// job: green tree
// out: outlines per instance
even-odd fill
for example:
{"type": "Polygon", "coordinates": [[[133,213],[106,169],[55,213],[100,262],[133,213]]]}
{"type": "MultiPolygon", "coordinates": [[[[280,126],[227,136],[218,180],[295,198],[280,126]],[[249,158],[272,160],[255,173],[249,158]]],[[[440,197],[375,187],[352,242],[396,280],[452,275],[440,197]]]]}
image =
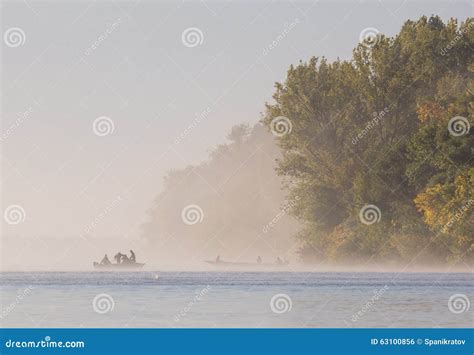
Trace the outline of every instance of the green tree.
{"type": "Polygon", "coordinates": [[[469,19],[460,25],[454,19],[445,24],[439,17],[423,17],[416,21],[406,21],[398,35],[392,38],[380,35],[372,46],[362,42],[354,49],[352,60],[329,63],[326,59],[313,58],[289,69],[285,82],[275,84],[274,103],[268,104],[262,122],[272,130],[278,117],[283,116],[291,122],[292,130],[278,137],[278,144],[282,151],[282,157],[278,162],[277,173],[283,177],[290,196],[302,196],[293,212],[305,227],[297,236],[303,244],[301,254],[304,259],[319,259],[346,260],[352,258],[383,260],[409,260],[416,257],[411,251],[415,248],[437,258],[450,258],[472,242],[465,234],[459,237],[464,242],[454,241],[455,246],[441,255],[435,231],[423,216],[423,208],[415,201],[432,183],[450,184],[454,195],[456,180],[461,174],[465,182],[468,169],[472,168],[472,133],[460,140],[448,136],[447,119],[459,114],[472,122],[472,97],[468,90],[471,86],[468,67],[472,66],[473,20],[469,19]],[[365,204],[374,204],[381,210],[381,217],[378,223],[366,225],[359,220],[359,212],[365,204]],[[463,172],[456,171],[448,162],[456,162],[463,172]]]}

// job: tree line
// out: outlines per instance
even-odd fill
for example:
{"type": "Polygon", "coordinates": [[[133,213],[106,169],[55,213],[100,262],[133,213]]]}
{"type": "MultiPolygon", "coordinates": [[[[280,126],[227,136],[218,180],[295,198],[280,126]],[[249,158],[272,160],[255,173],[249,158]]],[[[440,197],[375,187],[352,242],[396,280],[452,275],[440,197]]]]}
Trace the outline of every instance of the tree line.
{"type": "Polygon", "coordinates": [[[207,160],[200,164],[169,172],[164,181],[164,187],[149,210],[150,219],[143,227],[145,237],[173,256],[205,258],[215,252],[230,257],[254,258],[257,254],[290,258],[295,249],[303,262],[343,262],[426,263],[472,264],[474,253],[474,139],[470,125],[474,123],[474,55],[474,19],[470,18],[460,24],[455,18],[444,23],[438,16],[405,22],[397,36],[389,37],[376,33],[355,47],[351,59],[332,61],[315,57],[290,67],[284,82],[276,84],[272,102],[266,104],[260,126],[238,125],[231,130],[227,142],[212,149],[207,160]],[[191,225],[182,221],[182,210],[191,204],[198,206],[199,223],[191,225]]]}
{"type": "Polygon", "coordinates": [[[398,34],[393,37],[377,34],[357,45],[350,60],[338,60],[331,62],[324,58],[314,58],[290,67],[284,82],[275,84],[274,102],[266,104],[263,122],[277,137],[282,156],[277,163],[277,174],[281,177],[290,196],[300,196],[292,212],[303,226],[296,236],[301,243],[300,252],[303,260],[369,260],[389,262],[428,262],[471,263],[474,255],[474,138],[470,126],[474,121],[474,79],[474,19],[470,18],[460,24],[455,18],[444,23],[438,16],[405,22],[398,34]]]}

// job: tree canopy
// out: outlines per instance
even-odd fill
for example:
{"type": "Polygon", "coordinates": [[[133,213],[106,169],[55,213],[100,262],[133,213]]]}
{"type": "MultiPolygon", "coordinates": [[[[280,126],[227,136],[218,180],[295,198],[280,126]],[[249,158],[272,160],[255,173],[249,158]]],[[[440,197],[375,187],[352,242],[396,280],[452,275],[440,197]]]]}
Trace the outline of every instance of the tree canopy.
{"type": "Polygon", "coordinates": [[[454,18],[445,23],[438,17],[423,17],[416,21],[407,21],[394,38],[379,35],[370,43],[359,43],[349,61],[338,60],[331,63],[325,58],[314,58],[290,67],[285,82],[275,84],[274,103],[267,104],[263,122],[272,130],[276,120],[284,117],[291,126],[287,133],[277,136],[282,155],[278,162],[277,173],[283,178],[290,196],[302,196],[293,210],[295,216],[304,226],[297,236],[302,243],[301,254],[304,260],[330,259],[335,261],[353,259],[393,261],[430,260],[436,262],[470,262],[474,254],[473,204],[474,192],[474,169],[473,165],[474,139],[470,126],[473,121],[474,93],[473,71],[474,21],[471,17],[460,25],[454,18]],[[368,205],[376,215],[376,223],[364,223],[364,214],[368,205]]]}
{"type": "Polygon", "coordinates": [[[150,218],[143,231],[149,240],[165,243],[170,236],[199,245],[240,255],[254,238],[264,242],[251,250],[258,254],[269,248],[276,255],[286,255],[295,245],[287,240],[294,236],[303,262],[345,262],[355,260],[381,262],[472,264],[474,255],[474,138],[471,127],[474,114],[474,18],[469,18],[460,24],[454,18],[445,23],[438,16],[405,22],[397,36],[389,37],[380,34],[356,46],[350,59],[331,62],[325,58],[314,57],[289,68],[285,82],[275,84],[274,101],[266,104],[261,121],[270,133],[260,126],[237,125],[228,135],[229,142],[212,149],[208,160],[201,164],[170,172],[164,182],[164,188],[149,212],[150,218]],[[203,209],[205,222],[191,228],[181,222],[181,209],[194,202],[203,209]],[[279,216],[291,213],[299,224],[286,218],[280,224],[279,216]]]}

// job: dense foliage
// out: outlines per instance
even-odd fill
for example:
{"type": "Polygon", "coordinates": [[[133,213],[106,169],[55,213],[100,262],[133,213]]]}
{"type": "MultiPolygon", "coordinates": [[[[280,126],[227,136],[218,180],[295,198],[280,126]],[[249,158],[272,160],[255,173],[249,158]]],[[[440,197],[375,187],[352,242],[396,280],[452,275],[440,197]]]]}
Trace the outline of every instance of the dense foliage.
{"type": "Polygon", "coordinates": [[[292,212],[304,226],[297,236],[302,244],[301,255],[304,260],[365,260],[382,261],[471,263],[474,255],[474,137],[468,126],[474,124],[474,55],[474,18],[459,24],[453,19],[444,24],[439,17],[423,17],[416,21],[407,21],[397,36],[390,38],[380,35],[371,43],[361,43],[354,49],[352,60],[329,62],[324,58],[313,58],[289,69],[285,83],[277,83],[273,103],[268,105],[262,122],[275,131],[276,121],[286,118],[292,127],[279,136],[277,141],[283,155],[278,161],[277,173],[282,176],[291,197],[301,196],[292,212]],[[379,222],[361,223],[361,209],[370,204],[380,209],[379,222]]]}

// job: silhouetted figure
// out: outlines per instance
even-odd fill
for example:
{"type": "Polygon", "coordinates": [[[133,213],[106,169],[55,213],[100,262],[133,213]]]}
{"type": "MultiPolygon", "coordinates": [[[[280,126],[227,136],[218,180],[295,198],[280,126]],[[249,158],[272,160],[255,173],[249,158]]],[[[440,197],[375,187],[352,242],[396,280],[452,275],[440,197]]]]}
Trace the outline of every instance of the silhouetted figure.
{"type": "Polygon", "coordinates": [[[121,257],[121,263],[130,263],[130,259],[129,258],[126,254],[122,254],[121,257]]]}
{"type": "Polygon", "coordinates": [[[279,257],[277,257],[276,262],[277,265],[282,265],[283,264],[283,260],[279,257]]]}
{"type": "Polygon", "coordinates": [[[109,261],[108,257],[106,253],[105,255],[101,261],[102,266],[103,265],[107,265],[111,264],[110,259],[109,261]]]}
{"type": "Polygon", "coordinates": [[[114,257],[115,260],[117,264],[120,264],[121,263],[123,254],[122,255],[119,251],[114,257]]]}
{"type": "Polygon", "coordinates": [[[216,258],[215,262],[217,263],[221,262],[220,256],[219,254],[216,258]]]}
{"type": "Polygon", "coordinates": [[[262,260],[261,256],[258,256],[257,261],[258,264],[261,264],[262,262],[262,260]]]}
{"type": "Polygon", "coordinates": [[[136,261],[136,256],[134,252],[132,251],[134,250],[130,250],[130,255],[131,253],[129,260],[130,258],[130,262],[135,263],[136,261]]]}

